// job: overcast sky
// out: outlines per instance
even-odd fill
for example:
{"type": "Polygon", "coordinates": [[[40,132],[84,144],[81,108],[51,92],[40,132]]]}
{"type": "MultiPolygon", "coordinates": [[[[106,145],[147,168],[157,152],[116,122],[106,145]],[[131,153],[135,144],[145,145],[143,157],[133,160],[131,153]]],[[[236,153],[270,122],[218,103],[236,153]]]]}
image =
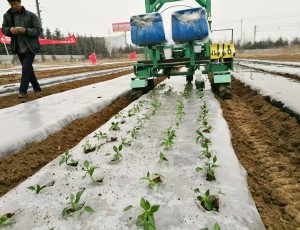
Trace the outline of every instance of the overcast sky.
{"type": "MultiPolygon", "coordinates": [[[[240,39],[241,35],[241,23],[243,30],[243,41],[249,40],[253,41],[254,35],[254,28],[256,24],[256,40],[258,40],[270,37],[275,39],[281,36],[288,39],[292,39],[297,36],[300,37],[300,0],[212,0],[212,11],[213,29],[233,28],[235,39],[240,39]]],[[[131,16],[145,13],[145,1],[143,0],[77,0],[38,0],[40,4],[41,15],[44,29],[48,28],[53,32],[55,28],[59,28],[63,34],[71,33],[84,35],[101,36],[113,36],[123,34],[119,32],[112,33],[112,23],[123,22],[128,22],[131,16]]],[[[170,31],[169,15],[174,11],[188,8],[186,7],[176,7],[166,10],[163,14],[166,31],[170,31]]],[[[22,3],[27,9],[36,13],[36,0],[22,0],[22,3]]],[[[10,6],[6,0],[0,0],[0,12],[3,16],[10,6]]],[[[197,6],[195,0],[185,0],[175,3],[179,5],[197,6]]],[[[216,38],[223,37],[230,40],[229,33],[217,34],[216,38]]],[[[165,4],[163,9],[170,6],[170,4],[165,4]]]]}

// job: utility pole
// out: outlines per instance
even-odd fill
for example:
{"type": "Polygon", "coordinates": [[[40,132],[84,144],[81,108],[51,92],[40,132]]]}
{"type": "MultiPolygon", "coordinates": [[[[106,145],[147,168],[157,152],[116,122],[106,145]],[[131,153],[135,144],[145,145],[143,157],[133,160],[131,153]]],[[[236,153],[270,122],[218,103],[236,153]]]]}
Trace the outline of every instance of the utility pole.
{"type": "Polygon", "coordinates": [[[254,44],[256,40],[257,26],[257,25],[255,25],[254,28],[254,44]]]}
{"type": "Polygon", "coordinates": [[[241,33],[240,42],[242,46],[243,44],[243,19],[241,19],[241,33]]]}
{"type": "Polygon", "coordinates": [[[40,13],[41,12],[39,8],[39,4],[38,0],[36,0],[36,4],[38,17],[40,20],[41,21],[42,21],[40,13]]]}

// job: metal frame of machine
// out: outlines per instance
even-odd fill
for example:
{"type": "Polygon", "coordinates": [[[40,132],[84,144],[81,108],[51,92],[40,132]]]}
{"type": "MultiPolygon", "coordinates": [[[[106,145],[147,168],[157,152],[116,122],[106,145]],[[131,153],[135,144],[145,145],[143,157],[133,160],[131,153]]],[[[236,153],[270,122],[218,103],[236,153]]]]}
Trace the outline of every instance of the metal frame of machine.
{"type": "MultiPolygon", "coordinates": [[[[157,45],[150,45],[144,46],[144,55],[145,59],[133,64],[134,68],[134,73],[136,77],[131,80],[131,89],[142,88],[149,86],[153,86],[153,77],[186,76],[186,82],[191,83],[196,70],[202,66],[204,67],[203,74],[208,74],[213,88],[222,98],[231,98],[231,77],[230,70],[234,70],[233,60],[235,55],[235,50],[233,42],[212,44],[210,40],[204,44],[199,41],[187,42],[182,42],[179,44],[169,46],[165,46],[161,44],[157,45]],[[164,49],[172,49],[172,59],[166,59],[164,56],[164,49]],[[199,46],[200,52],[195,53],[195,47],[199,46]],[[184,71],[180,71],[180,67],[186,67],[184,71]]],[[[165,3],[183,1],[181,0],[145,0],[146,13],[158,12],[165,3]]],[[[206,8],[207,19],[210,31],[211,29],[211,0],[195,0],[200,6],[206,8]]],[[[197,88],[204,88],[204,82],[196,79],[195,83],[197,88]]]]}

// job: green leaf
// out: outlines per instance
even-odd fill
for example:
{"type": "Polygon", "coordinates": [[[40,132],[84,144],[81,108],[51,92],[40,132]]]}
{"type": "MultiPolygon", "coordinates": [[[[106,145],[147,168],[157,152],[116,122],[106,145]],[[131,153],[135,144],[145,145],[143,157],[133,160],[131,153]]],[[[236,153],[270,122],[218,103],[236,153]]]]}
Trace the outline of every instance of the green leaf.
{"type": "Polygon", "coordinates": [[[36,190],[34,186],[30,186],[26,188],[34,191],[36,190]]]}
{"type": "Polygon", "coordinates": [[[200,193],[200,189],[199,188],[195,188],[197,189],[194,189],[195,194],[196,193],[200,193]]]}
{"type": "Polygon", "coordinates": [[[87,212],[91,213],[95,211],[89,206],[84,206],[84,210],[87,212]]]}
{"type": "Polygon", "coordinates": [[[70,200],[73,201],[75,198],[74,194],[71,194],[70,196],[70,200]]]}
{"type": "Polygon", "coordinates": [[[140,201],[140,206],[145,210],[147,210],[146,205],[146,200],[142,197],[140,201]]]}
{"type": "Polygon", "coordinates": [[[115,146],[113,146],[113,150],[116,152],[118,152],[118,148],[115,146]]]}
{"type": "Polygon", "coordinates": [[[84,166],[87,170],[89,168],[89,164],[91,164],[86,160],[85,159],[83,166],[84,164],[84,166]]]}
{"type": "Polygon", "coordinates": [[[119,146],[119,151],[123,150],[122,149],[122,145],[119,146]]]}
{"type": "Polygon", "coordinates": [[[59,166],[61,166],[64,162],[65,164],[65,160],[66,161],[64,157],[62,157],[59,162],[59,166]]]}
{"type": "Polygon", "coordinates": [[[196,172],[199,172],[203,170],[203,168],[199,167],[197,167],[196,170],[196,172]]]}
{"type": "Polygon", "coordinates": [[[156,225],[154,217],[151,215],[149,216],[150,228],[151,229],[153,229],[154,228],[155,230],[156,225]],[[152,227],[152,228],[151,228],[151,227],[152,227]]]}
{"type": "Polygon", "coordinates": [[[131,205],[127,206],[126,209],[125,207],[123,211],[127,211],[135,207],[131,205]]]}
{"type": "Polygon", "coordinates": [[[145,201],[146,206],[146,210],[149,210],[151,207],[150,203],[148,202],[150,201],[145,200],[146,202],[145,201]]]}
{"type": "Polygon", "coordinates": [[[76,198],[75,203],[78,203],[81,197],[85,190],[86,189],[83,189],[76,194],[76,198]]]}
{"type": "Polygon", "coordinates": [[[215,156],[214,155],[213,162],[214,163],[217,161],[217,157],[215,156]]]}
{"type": "Polygon", "coordinates": [[[214,228],[214,230],[221,230],[220,226],[217,224],[219,223],[215,223],[214,228]]]}
{"type": "Polygon", "coordinates": [[[213,206],[211,201],[209,199],[205,199],[204,202],[204,206],[210,211],[214,210],[213,209],[213,206]]]}
{"type": "Polygon", "coordinates": [[[160,206],[161,205],[153,205],[150,210],[151,213],[153,213],[157,212],[160,206]]]}
{"type": "Polygon", "coordinates": [[[64,217],[67,213],[68,207],[65,207],[62,212],[62,217],[64,217]]]}
{"type": "Polygon", "coordinates": [[[199,229],[202,230],[209,230],[206,226],[206,228],[199,229]]]}
{"type": "Polygon", "coordinates": [[[204,200],[202,196],[197,196],[197,200],[199,200],[201,202],[204,200]]]}
{"type": "Polygon", "coordinates": [[[209,188],[205,193],[205,197],[206,195],[208,197],[210,194],[209,188]]]}

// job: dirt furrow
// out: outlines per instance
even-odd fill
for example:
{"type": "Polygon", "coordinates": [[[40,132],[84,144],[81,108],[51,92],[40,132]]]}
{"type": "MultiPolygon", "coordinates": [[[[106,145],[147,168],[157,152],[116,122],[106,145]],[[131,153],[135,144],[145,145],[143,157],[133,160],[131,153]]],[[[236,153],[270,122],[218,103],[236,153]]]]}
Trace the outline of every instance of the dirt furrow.
{"type": "Polygon", "coordinates": [[[299,182],[300,174],[299,170],[300,162],[300,128],[295,119],[272,105],[264,98],[237,80],[233,79],[233,96],[231,100],[223,100],[219,99],[223,110],[224,116],[228,123],[232,134],[232,142],[236,153],[241,163],[248,172],[248,184],[254,200],[266,227],[270,230],[296,230],[300,225],[300,186],[299,182]]]}

